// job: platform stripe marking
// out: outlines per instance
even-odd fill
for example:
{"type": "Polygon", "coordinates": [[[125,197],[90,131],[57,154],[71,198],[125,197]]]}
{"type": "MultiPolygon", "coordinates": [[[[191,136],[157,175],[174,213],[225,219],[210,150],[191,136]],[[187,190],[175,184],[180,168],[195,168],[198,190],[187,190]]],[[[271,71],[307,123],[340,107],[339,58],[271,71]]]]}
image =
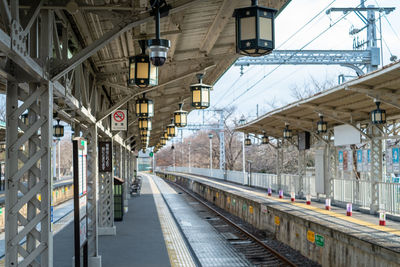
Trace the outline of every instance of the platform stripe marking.
{"type": "Polygon", "coordinates": [[[170,261],[171,267],[180,266],[191,266],[195,267],[196,265],[176,224],[166,204],[152,178],[147,175],[142,173],[148,180],[151,188],[156,206],[159,219],[170,261]]]}

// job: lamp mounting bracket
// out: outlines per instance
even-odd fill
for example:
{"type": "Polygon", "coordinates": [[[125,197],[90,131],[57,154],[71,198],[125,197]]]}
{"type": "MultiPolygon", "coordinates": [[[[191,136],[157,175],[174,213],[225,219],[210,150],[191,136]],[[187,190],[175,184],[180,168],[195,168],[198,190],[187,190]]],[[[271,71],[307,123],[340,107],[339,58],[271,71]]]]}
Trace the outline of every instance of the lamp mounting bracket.
{"type": "Polygon", "coordinates": [[[150,3],[152,10],[150,13],[150,15],[155,16],[159,11],[161,19],[162,18],[165,17],[169,15],[169,11],[171,8],[171,6],[167,4],[165,0],[150,0],[150,3]],[[157,10],[158,8],[158,12],[157,10]]]}

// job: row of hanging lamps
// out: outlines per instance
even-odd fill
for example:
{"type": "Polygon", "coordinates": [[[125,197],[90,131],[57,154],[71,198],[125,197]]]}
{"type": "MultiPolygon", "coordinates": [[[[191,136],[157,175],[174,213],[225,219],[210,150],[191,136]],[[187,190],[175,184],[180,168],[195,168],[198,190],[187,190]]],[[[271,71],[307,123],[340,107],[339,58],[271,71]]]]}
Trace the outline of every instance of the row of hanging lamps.
{"type": "Polygon", "coordinates": [[[182,111],[183,105],[183,103],[180,103],[179,106],[179,110],[175,111],[174,114],[174,122],[176,127],[186,127],[187,123],[187,118],[188,112],[183,110],[182,111]]]}
{"type": "Polygon", "coordinates": [[[252,0],[252,6],[244,8],[235,9],[233,16],[236,18],[236,47],[237,53],[248,56],[261,56],[270,53],[275,48],[274,33],[274,17],[277,10],[261,6],[258,6],[258,0],[252,0]]]}
{"type": "Polygon", "coordinates": [[[150,57],[146,53],[146,40],[139,40],[139,45],[141,49],[141,54],[134,56],[129,58],[129,73],[128,86],[137,86],[143,88],[150,86],[154,86],[158,85],[158,68],[150,63],[150,57]]]}
{"type": "Polygon", "coordinates": [[[212,86],[204,84],[203,84],[202,80],[204,75],[202,74],[197,74],[198,83],[196,84],[191,85],[190,88],[192,96],[192,106],[197,109],[205,109],[209,107],[210,105],[210,91],[212,88],[212,86]]]}

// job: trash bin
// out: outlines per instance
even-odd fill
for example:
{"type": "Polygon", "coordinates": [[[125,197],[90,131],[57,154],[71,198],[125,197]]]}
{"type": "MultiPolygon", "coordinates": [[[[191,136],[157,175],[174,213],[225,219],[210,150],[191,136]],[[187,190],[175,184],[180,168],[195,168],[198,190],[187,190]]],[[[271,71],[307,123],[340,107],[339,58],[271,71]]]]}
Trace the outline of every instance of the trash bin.
{"type": "Polygon", "coordinates": [[[124,181],[122,179],[115,177],[114,178],[114,221],[122,221],[124,212],[123,209],[123,185],[124,181]]]}

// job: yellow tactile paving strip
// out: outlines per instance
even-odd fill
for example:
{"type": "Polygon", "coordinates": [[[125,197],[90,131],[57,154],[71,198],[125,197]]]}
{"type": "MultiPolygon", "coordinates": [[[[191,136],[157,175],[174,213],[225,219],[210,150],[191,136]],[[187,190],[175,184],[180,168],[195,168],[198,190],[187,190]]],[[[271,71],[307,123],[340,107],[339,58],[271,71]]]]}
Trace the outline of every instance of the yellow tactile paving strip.
{"type": "Polygon", "coordinates": [[[148,179],[153,195],[164,238],[170,261],[171,267],[180,266],[196,266],[196,265],[176,224],[158,188],[151,177],[149,175],[142,173],[142,175],[148,179]]]}
{"type": "Polygon", "coordinates": [[[351,217],[333,211],[329,211],[321,208],[310,205],[307,205],[302,203],[298,203],[294,202],[294,203],[287,199],[281,199],[277,197],[270,197],[265,194],[246,189],[232,185],[215,181],[200,177],[187,174],[183,175],[188,176],[208,182],[231,188],[237,190],[251,194],[256,195],[263,198],[286,203],[287,204],[293,205],[316,212],[333,217],[346,221],[377,230],[381,231],[400,236],[400,230],[388,227],[375,224],[351,217]]]}

